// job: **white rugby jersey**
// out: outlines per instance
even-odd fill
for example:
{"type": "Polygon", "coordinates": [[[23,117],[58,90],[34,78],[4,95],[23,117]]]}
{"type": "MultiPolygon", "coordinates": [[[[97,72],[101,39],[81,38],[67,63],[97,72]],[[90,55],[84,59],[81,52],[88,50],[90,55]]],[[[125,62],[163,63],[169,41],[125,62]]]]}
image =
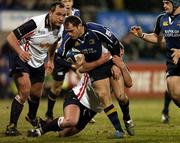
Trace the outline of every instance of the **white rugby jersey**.
{"type": "Polygon", "coordinates": [[[89,76],[87,73],[83,73],[81,79],[79,83],[78,81],[78,84],[73,88],[72,89],[77,97],[77,98],[81,103],[82,104],[86,107],[96,112],[101,112],[103,110],[102,105],[100,101],[98,96],[95,93],[92,87],[91,88],[91,84],[89,76]]]}
{"type": "MultiPolygon", "coordinates": [[[[48,18],[48,14],[44,14],[42,15],[33,17],[29,19],[34,21],[36,25],[36,28],[32,30],[23,36],[20,40],[20,46],[22,50],[26,50],[27,51],[32,55],[30,60],[28,62],[29,65],[35,68],[37,68],[44,64],[44,59],[47,57],[48,49],[58,38],[58,37],[62,37],[62,34],[64,29],[63,24],[61,25],[60,29],[58,28],[53,30],[48,27],[49,22],[48,18]]],[[[32,25],[30,24],[29,24],[30,26],[32,25]]]]}

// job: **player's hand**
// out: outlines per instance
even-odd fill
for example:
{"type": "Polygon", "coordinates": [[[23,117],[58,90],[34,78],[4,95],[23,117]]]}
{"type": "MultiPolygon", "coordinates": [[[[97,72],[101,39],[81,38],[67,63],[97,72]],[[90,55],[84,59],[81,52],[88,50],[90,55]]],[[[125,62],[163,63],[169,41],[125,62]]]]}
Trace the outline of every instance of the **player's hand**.
{"type": "Polygon", "coordinates": [[[142,28],[139,26],[133,26],[130,28],[130,32],[136,36],[140,38],[143,36],[142,28]]]}
{"type": "Polygon", "coordinates": [[[116,80],[120,80],[119,79],[121,75],[121,72],[119,68],[115,65],[113,65],[111,69],[112,74],[114,79],[116,80]]]}
{"type": "Polygon", "coordinates": [[[80,68],[85,61],[85,58],[83,54],[78,54],[78,56],[76,56],[75,60],[76,62],[71,65],[71,68],[76,71],[76,70],[80,68]]]}
{"type": "Polygon", "coordinates": [[[30,60],[31,56],[31,54],[27,51],[21,51],[18,55],[20,59],[24,62],[26,62],[30,60]]]}
{"type": "Polygon", "coordinates": [[[46,65],[46,73],[47,75],[52,73],[52,72],[54,68],[54,63],[52,61],[48,61],[46,65]]]}
{"type": "Polygon", "coordinates": [[[114,55],[112,60],[115,65],[120,68],[120,69],[125,67],[126,66],[121,55],[120,57],[116,55],[114,55]]]}
{"type": "Polygon", "coordinates": [[[173,51],[172,55],[171,56],[173,59],[173,63],[176,64],[177,64],[180,58],[180,49],[178,49],[172,48],[171,51],[173,51]]]}

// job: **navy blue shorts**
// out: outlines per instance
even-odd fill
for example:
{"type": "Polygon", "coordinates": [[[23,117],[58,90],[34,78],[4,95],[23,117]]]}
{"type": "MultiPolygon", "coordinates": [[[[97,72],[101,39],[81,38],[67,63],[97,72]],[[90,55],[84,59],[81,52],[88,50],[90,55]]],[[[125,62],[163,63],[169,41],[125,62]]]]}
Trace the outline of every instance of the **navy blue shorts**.
{"type": "Polygon", "coordinates": [[[65,98],[63,108],[64,108],[69,105],[75,104],[76,105],[80,108],[80,115],[79,120],[76,126],[77,129],[80,130],[84,129],[85,127],[89,122],[97,113],[97,112],[91,110],[86,107],[80,103],[78,99],[77,100],[76,96],[72,90],[70,90],[65,98]]]}
{"type": "Polygon", "coordinates": [[[180,65],[168,64],[167,65],[167,69],[166,74],[167,72],[167,77],[172,76],[180,76],[180,65]]]}
{"type": "Polygon", "coordinates": [[[12,52],[10,54],[9,60],[10,76],[12,76],[16,74],[18,76],[22,76],[23,71],[24,72],[29,74],[30,78],[32,84],[39,82],[43,82],[45,77],[45,69],[44,64],[38,68],[34,68],[30,66],[30,65],[26,63],[28,62],[23,62],[16,53],[12,52]]]}
{"type": "Polygon", "coordinates": [[[100,80],[111,77],[112,75],[111,69],[113,65],[113,64],[112,60],[109,60],[109,61],[102,65],[90,71],[89,73],[91,81],[92,82],[99,80],[100,80]]]}
{"type": "Polygon", "coordinates": [[[62,63],[61,57],[57,56],[56,52],[54,58],[54,69],[52,75],[54,80],[59,81],[63,81],[65,77],[65,74],[69,71],[69,67],[66,67],[63,62],[62,63]]]}

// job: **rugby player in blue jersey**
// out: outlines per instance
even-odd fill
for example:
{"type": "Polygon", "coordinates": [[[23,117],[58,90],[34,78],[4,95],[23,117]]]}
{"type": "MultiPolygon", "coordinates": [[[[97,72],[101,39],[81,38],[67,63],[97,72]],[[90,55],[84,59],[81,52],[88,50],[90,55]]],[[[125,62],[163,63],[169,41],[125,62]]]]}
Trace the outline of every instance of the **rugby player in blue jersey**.
{"type": "MultiPolygon", "coordinates": [[[[112,33],[109,29],[103,26],[96,23],[83,23],[80,18],[75,16],[71,16],[66,19],[64,25],[67,34],[63,40],[61,46],[58,50],[58,54],[64,57],[69,50],[73,48],[80,50],[83,55],[84,53],[86,63],[91,64],[100,58],[101,54],[105,52],[110,52],[113,57],[115,55],[120,56],[120,49],[123,48],[122,44],[118,40],[112,33]]],[[[115,89],[116,95],[120,105],[123,104],[128,107],[129,105],[128,98],[121,96],[121,93],[117,91],[119,91],[120,84],[119,79],[121,70],[112,62],[111,57],[107,62],[101,65],[97,64],[93,69],[89,69],[88,72],[90,76],[93,87],[95,91],[98,95],[103,103],[104,111],[114,126],[114,127],[118,133],[123,134],[123,131],[120,124],[118,117],[117,112],[112,102],[110,90],[110,82],[113,89],[115,89]]],[[[134,135],[133,125],[133,124],[129,122],[128,125],[132,125],[131,128],[126,128],[133,130],[130,135],[134,135]]]]}
{"type": "MultiPolygon", "coordinates": [[[[180,82],[180,63],[178,57],[177,59],[176,51],[180,50],[180,0],[163,0],[163,5],[165,12],[165,13],[159,15],[159,16],[156,23],[155,29],[153,33],[143,33],[141,27],[139,26],[132,26],[131,28],[131,32],[136,36],[148,42],[158,43],[159,42],[166,42],[166,48],[167,50],[166,58],[167,71],[166,69],[167,75],[167,79],[166,77],[168,91],[169,95],[174,102],[179,108],[180,106],[180,90],[179,86],[180,82]]],[[[167,98],[165,102],[169,102],[167,98]]],[[[167,121],[169,117],[167,113],[167,121]]]]}

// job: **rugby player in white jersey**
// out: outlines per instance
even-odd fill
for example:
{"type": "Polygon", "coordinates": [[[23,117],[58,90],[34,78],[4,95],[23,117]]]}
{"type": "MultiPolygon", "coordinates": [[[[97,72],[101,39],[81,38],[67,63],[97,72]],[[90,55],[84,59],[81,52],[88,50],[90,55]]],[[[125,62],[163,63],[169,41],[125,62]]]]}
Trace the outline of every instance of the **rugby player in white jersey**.
{"type": "Polygon", "coordinates": [[[83,130],[88,123],[96,114],[98,112],[102,111],[102,108],[98,97],[94,92],[90,84],[90,80],[89,75],[85,73],[86,74],[82,74],[82,77],[79,83],[71,90],[65,95],[64,106],[63,104],[64,110],[64,115],[55,119],[50,122],[42,121],[44,120],[40,119],[40,128],[34,129],[28,131],[28,136],[37,137],[42,135],[50,131],[59,131],[58,133],[60,137],[69,136],[76,134],[83,130]]]}
{"type": "MultiPolygon", "coordinates": [[[[61,94],[62,97],[63,92],[70,88],[70,86],[64,86],[66,81],[64,81],[65,75],[69,70],[72,74],[72,71],[70,71],[71,65],[71,64],[65,61],[60,57],[59,58],[57,54],[55,54],[54,59],[54,69],[52,73],[53,81],[52,79],[52,84],[50,88],[50,91],[46,93],[48,98],[48,103],[47,110],[45,114],[47,121],[51,121],[53,118],[53,111],[54,107],[57,97],[61,94]]],[[[66,16],[74,15],[79,17],[80,15],[80,11],[77,9],[73,8],[73,0],[62,0],[66,8],[66,16]]]]}
{"type": "Polygon", "coordinates": [[[18,120],[23,108],[25,101],[28,100],[29,106],[29,111],[26,118],[33,126],[36,126],[37,124],[36,114],[38,109],[39,103],[40,98],[42,94],[43,85],[45,73],[44,61],[48,53],[47,69],[51,71],[53,68],[53,57],[55,49],[59,39],[58,35],[60,27],[63,23],[66,13],[66,9],[63,3],[59,2],[54,2],[50,7],[48,13],[30,18],[23,24],[15,29],[8,35],[7,39],[12,49],[10,57],[10,72],[15,81],[18,90],[18,94],[15,97],[12,103],[11,108],[10,121],[7,127],[5,134],[9,136],[16,136],[21,134],[17,129],[17,124],[18,120]]]}

